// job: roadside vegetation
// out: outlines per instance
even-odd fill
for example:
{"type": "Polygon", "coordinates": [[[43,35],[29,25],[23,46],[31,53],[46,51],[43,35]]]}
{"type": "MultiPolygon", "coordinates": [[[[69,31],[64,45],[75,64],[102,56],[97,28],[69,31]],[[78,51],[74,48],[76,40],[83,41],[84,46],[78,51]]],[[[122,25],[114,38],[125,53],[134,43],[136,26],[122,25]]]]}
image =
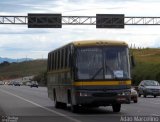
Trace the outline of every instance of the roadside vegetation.
{"type": "MultiPolygon", "coordinates": [[[[132,80],[133,85],[138,85],[141,80],[145,80],[148,79],[152,80],[156,80],[160,82],[160,48],[154,49],[150,48],[147,48],[143,49],[131,49],[131,51],[135,58],[136,65],[132,70],[132,80]]],[[[12,79],[22,77],[34,75],[35,77],[32,79],[37,81],[42,85],[46,85],[47,83],[47,61],[45,60],[33,60],[35,61],[30,61],[18,63],[12,63],[4,62],[0,64],[0,80],[8,79],[12,79]]]]}
{"type": "Polygon", "coordinates": [[[46,86],[47,84],[47,71],[43,71],[43,72],[38,73],[40,74],[35,75],[33,79],[34,81],[38,81],[38,83],[42,86],[46,86]]]}
{"type": "Polygon", "coordinates": [[[47,66],[46,68],[47,63],[46,60],[33,60],[33,61],[17,62],[14,63],[4,62],[0,64],[0,80],[11,79],[12,79],[28,76],[37,75],[41,72],[43,72],[47,70],[47,66]]]}
{"type": "Polygon", "coordinates": [[[138,85],[141,80],[156,80],[160,82],[160,48],[156,49],[148,48],[144,49],[133,49],[131,50],[135,58],[136,66],[133,68],[132,73],[132,77],[133,85],[138,85]]]}

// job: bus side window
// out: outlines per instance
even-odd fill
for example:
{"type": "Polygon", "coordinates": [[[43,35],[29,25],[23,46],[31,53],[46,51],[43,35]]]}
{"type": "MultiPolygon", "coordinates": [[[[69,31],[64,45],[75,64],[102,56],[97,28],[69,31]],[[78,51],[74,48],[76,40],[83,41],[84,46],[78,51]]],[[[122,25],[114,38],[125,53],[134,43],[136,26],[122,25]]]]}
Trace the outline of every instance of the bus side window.
{"type": "Polygon", "coordinates": [[[53,68],[55,71],[55,53],[53,53],[53,58],[54,56],[53,61],[53,68]]]}
{"type": "Polygon", "coordinates": [[[58,60],[58,53],[57,50],[55,54],[56,54],[55,66],[56,64],[56,71],[58,68],[58,62],[57,64],[58,60]]]}
{"type": "Polygon", "coordinates": [[[68,68],[68,64],[67,66],[68,62],[68,48],[65,48],[65,67],[68,68]]]}
{"type": "Polygon", "coordinates": [[[62,49],[61,52],[61,69],[65,68],[64,67],[64,62],[63,64],[64,60],[64,49],[62,49]]]}
{"type": "Polygon", "coordinates": [[[65,66],[66,62],[66,49],[64,47],[64,61],[63,59],[64,68],[66,68],[66,64],[65,66]]]}
{"type": "Polygon", "coordinates": [[[59,63],[58,61],[59,65],[59,69],[63,68],[62,67],[61,63],[62,57],[62,50],[60,50],[59,53],[59,63]]]}
{"type": "Polygon", "coordinates": [[[65,49],[63,49],[63,68],[65,68],[65,49]]]}
{"type": "Polygon", "coordinates": [[[58,59],[57,63],[58,65],[58,69],[60,69],[60,51],[58,51],[58,59]]]}
{"type": "Polygon", "coordinates": [[[66,47],[65,49],[65,53],[66,51],[65,58],[65,67],[67,68],[68,55],[68,51],[66,47]]]}
{"type": "Polygon", "coordinates": [[[51,61],[52,67],[51,67],[53,71],[54,59],[54,55],[53,54],[55,53],[50,54],[52,55],[52,63],[51,61]]]}
{"type": "Polygon", "coordinates": [[[50,55],[50,70],[52,70],[52,52],[50,55]]]}
{"type": "Polygon", "coordinates": [[[71,65],[71,51],[69,47],[68,49],[68,64],[67,64],[69,68],[71,65]]]}
{"type": "Polygon", "coordinates": [[[50,64],[51,62],[50,69],[51,71],[52,69],[52,52],[50,56],[50,62],[51,60],[50,64]]]}
{"type": "Polygon", "coordinates": [[[53,62],[52,66],[53,64],[52,68],[53,66],[53,70],[55,70],[55,64],[54,66],[55,62],[55,56],[54,58],[55,53],[53,53],[53,61],[51,62],[53,62]]]}
{"type": "Polygon", "coordinates": [[[50,54],[48,54],[48,71],[50,71],[50,54]]]}

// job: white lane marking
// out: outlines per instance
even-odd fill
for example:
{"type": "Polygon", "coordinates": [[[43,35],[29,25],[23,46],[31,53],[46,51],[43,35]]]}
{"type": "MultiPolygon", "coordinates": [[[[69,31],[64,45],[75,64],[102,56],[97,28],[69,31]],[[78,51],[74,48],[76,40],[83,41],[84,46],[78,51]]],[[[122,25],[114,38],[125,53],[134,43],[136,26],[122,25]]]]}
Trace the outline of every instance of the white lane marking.
{"type": "Polygon", "coordinates": [[[160,116],[160,114],[151,114],[151,116],[160,116]]]}
{"type": "Polygon", "coordinates": [[[0,90],[1,91],[5,93],[16,97],[20,99],[30,103],[43,109],[45,109],[45,110],[53,113],[66,118],[72,121],[77,122],[83,122],[81,121],[76,119],[68,116],[64,114],[53,110],[42,106],[32,101],[26,99],[22,97],[9,92],[1,89],[0,90]]]}
{"type": "Polygon", "coordinates": [[[159,101],[157,104],[157,101],[155,102],[149,102],[152,104],[156,104],[156,105],[159,104],[160,104],[159,101]]]}
{"type": "Polygon", "coordinates": [[[160,102],[159,98],[158,100],[155,101],[160,102]]]}
{"type": "Polygon", "coordinates": [[[126,111],[126,109],[122,108],[121,109],[121,110],[126,111]]]}

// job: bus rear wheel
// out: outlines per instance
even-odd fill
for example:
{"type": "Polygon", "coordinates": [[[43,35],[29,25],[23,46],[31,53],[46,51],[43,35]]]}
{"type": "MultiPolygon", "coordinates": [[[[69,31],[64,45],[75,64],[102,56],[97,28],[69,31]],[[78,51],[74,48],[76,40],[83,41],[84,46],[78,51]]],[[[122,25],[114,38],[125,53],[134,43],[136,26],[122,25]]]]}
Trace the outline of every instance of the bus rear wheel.
{"type": "Polygon", "coordinates": [[[56,98],[54,100],[54,104],[55,108],[62,108],[63,109],[67,107],[66,103],[58,102],[56,98]]]}
{"type": "Polygon", "coordinates": [[[54,89],[53,93],[54,95],[54,107],[56,108],[60,108],[61,107],[61,103],[57,101],[56,93],[54,89]]]}
{"type": "Polygon", "coordinates": [[[61,103],[57,101],[56,97],[54,100],[54,104],[55,108],[61,108],[61,103]]]}
{"type": "Polygon", "coordinates": [[[121,104],[117,103],[113,104],[112,105],[113,112],[120,112],[121,106],[121,104]]]}
{"type": "Polygon", "coordinates": [[[79,111],[79,106],[77,105],[72,105],[71,103],[71,111],[74,113],[78,113],[79,111]]]}

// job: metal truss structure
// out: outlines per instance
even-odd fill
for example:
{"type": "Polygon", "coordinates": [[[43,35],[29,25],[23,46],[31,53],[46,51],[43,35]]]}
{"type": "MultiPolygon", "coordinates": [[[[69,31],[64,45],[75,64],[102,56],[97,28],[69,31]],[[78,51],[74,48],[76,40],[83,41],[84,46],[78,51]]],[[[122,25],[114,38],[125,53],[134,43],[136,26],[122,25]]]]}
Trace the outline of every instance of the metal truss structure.
{"type": "Polygon", "coordinates": [[[27,24],[28,22],[28,16],[0,16],[0,24],[27,24]]]}
{"type": "MultiPolygon", "coordinates": [[[[62,25],[96,25],[96,16],[62,16],[62,25]]],[[[160,17],[124,17],[124,25],[160,25],[160,17]]],[[[0,16],[0,24],[19,24],[23,25],[24,24],[28,24],[28,16],[0,16]]],[[[111,17],[110,19],[112,19],[111,17]]],[[[115,22],[114,24],[116,24],[115,22]]]]}
{"type": "Polygon", "coordinates": [[[62,16],[62,24],[65,25],[96,25],[96,16],[62,16]]]}

